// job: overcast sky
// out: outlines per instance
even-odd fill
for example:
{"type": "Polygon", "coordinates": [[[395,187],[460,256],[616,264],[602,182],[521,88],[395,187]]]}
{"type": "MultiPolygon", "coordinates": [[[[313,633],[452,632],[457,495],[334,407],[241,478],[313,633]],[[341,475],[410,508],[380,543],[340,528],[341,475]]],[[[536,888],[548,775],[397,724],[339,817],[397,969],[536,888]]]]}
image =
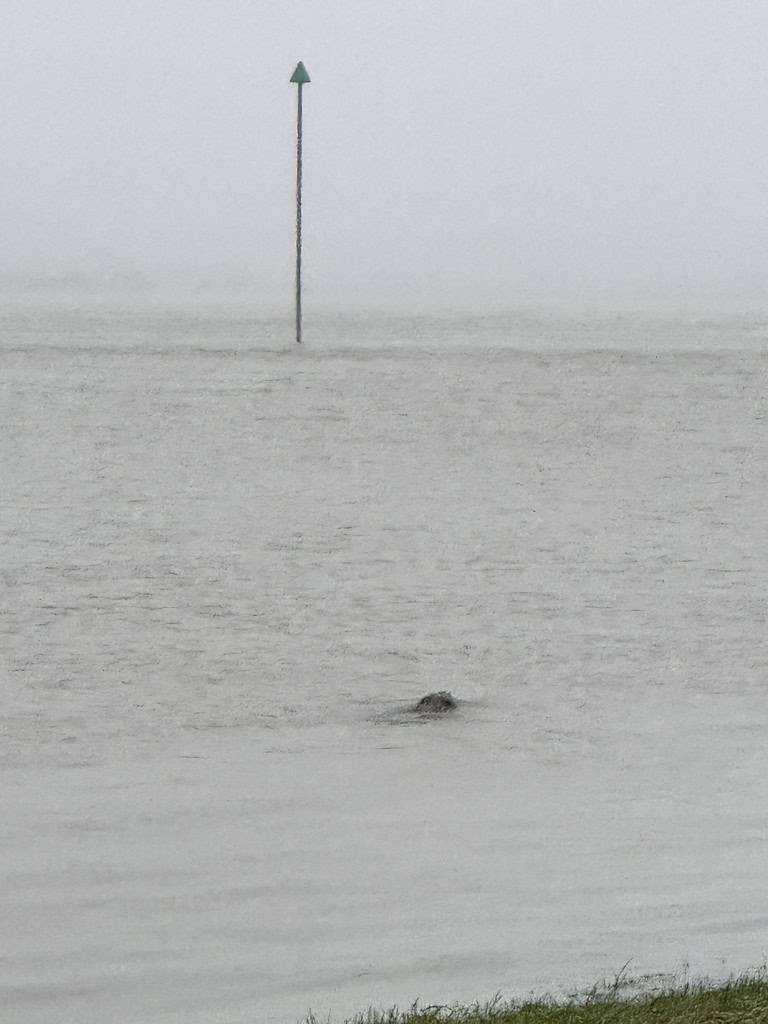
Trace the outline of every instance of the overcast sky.
{"type": "Polygon", "coordinates": [[[768,276],[768,4],[762,0],[236,0],[4,0],[0,23],[1,274],[83,273],[126,279],[172,275],[245,282],[287,303],[292,289],[296,88],[288,80],[298,59],[304,60],[313,82],[305,88],[305,264],[308,297],[326,308],[350,303],[501,306],[519,290],[619,293],[735,292],[762,288],[768,276]]]}

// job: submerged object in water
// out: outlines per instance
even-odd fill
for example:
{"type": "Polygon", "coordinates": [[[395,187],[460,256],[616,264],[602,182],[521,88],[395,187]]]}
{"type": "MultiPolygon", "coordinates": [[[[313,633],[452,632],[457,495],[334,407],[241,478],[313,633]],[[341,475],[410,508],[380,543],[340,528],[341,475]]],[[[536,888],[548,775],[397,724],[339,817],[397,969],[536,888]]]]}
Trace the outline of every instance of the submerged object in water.
{"type": "Polygon", "coordinates": [[[449,691],[440,691],[428,694],[421,698],[416,705],[414,710],[419,712],[438,713],[454,710],[458,707],[458,702],[449,691]]]}

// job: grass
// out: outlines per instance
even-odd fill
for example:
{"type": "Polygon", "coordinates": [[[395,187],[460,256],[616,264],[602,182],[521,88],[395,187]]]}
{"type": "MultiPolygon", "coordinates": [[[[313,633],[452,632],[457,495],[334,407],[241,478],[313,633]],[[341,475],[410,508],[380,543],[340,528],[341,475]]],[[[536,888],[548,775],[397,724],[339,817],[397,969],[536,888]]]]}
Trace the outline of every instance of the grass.
{"type": "MultiPolygon", "coordinates": [[[[524,1002],[504,1002],[498,997],[487,1004],[420,1007],[416,1003],[408,1010],[369,1011],[353,1018],[345,1024],[738,1024],[768,1024],[768,973],[764,970],[744,975],[719,985],[690,982],[653,993],[628,994],[648,980],[627,978],[621,971],[613,983],[597,985],[586,994],[559,1001],[550,998],[524,1002]]],[[[326,1024],[311,1013],[305,1024],[326,1024]]]]}

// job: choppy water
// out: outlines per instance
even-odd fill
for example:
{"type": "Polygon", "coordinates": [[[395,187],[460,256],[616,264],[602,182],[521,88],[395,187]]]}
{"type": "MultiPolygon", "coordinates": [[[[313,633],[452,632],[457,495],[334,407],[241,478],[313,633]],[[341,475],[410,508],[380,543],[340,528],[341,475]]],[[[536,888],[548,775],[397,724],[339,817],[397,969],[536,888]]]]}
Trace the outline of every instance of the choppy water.
{"type": "MultiPolygon", "coordinates": [[[[359,350],[347,333],[294,352],[279,326],[71,315],[71,320],[13,314],[0,337],[0,654],[3,770],[18,773],[18,809],[63,773],[84,772],[94,817],[99,774],[125,764],[121,787],[165,757],[204,757],[208,801],[221,757],[222,799],[240,799],[221,751],[237,732],[237,758],[300,755],[302,766],[270,781],[287,835],[303,811],[295,773],[331,772],[346,807],[328,805],[317,830],[353,827],[348,809],[367,806],[354,777],[388,810],[390,831],[430,822],[430,805],[407,803],[398,826],[396,786],[434,771],[432,810],[445,829],[447,807],[495,842],[486,869],[502,902],[508,828],[524,819],[576,846],[591,813],[606,837],[623,813],[657,824],[683,819],[709,763],[723,787],[702,818],[683,825],[690,854],[710,840],[717,807],[736,806],[765,766],[767,652],[768,359],[762,350],[668,351],[637,333],[637,351],[517,351],[499,323],[458,344],[458,327],[430,324],[426,343],[407,345],[402,322],[386,346],[386,324],[359,350]],[[464,703],[452,721],[414,728],[403,709],[431,689],[451,689],[464,703]],[[587,794],[581,808],[573,779],[592,780],[609,803],[587,794]],[[504,794],[519,790],[524,771],[526,796],[505,822],[504,794]],[[373,748],[401,761],[372,771],[368,755],[373,748]],[[656,785],[669,802],[636,810],[656,785]]],[[[379,997],[389,1003],[463,977],[462,998],[552,979],[552,948],[515,970],[515,950],[525,942],[511,912],[482,968],[462,959],[450,936],[469,919],[481,935],[459,828],[449,845],[457,864],[448,907],[423,926],[444,959],[410,975],[379,946],[354,970],[364,919],[374,933],[400,911],[384,877],[385,906],[362,904],[335,922],[352,937],[308,982],[239,1002],[232,1020],[299,1016],[313,997],[346,1012],[379,997]]],[[[764,949],[748,926],[748,882],[733,866],[741,889],[721,892],[722,914],[734,924],[722,961],[756,963],[764,949]]],[[[40,955],[20,896],[29,956],[5,978],[11,993],[39,991],[62,950],[40,955]]],[[[563,971],[586,984],[634,954],[624,941],[613,951],[597,940],[563,971]]],[[[642,950],[661,932],[659,882],[670,859],[657,848],[658,869],[647,885],[642,950]]],[[[700,917],[664,955],[710,966],[721,952],[697,937],[700,917]]],[[[562,935],[577,945],[594,897],[575,885],[571,920],[561,898],[562,935]]],[[[49,1013],[45,999],[12,1019],[64,1021],[71,997],[64,971],[49,1013]]],[[[189,978],[174,986],[162,979],[164,1020],[196,1020],[186,1002],[189,978]]],[[[396,877],[404,908],[412,903],[432,862],[416,844],[408,883],[396,877]]],[[[19,864],[35,837],[31,821],[8,832],[19,864]]],[[[754,817],[739,819],[754,843],[767,833],[759,792],[754,817]]],[[[69,832],[48,835],[71,866],[79,855],[69,832]]],[[[126,963],[136,935],[116,938],[112,961],[126,963]]],[[[161,1020],[140,975],[147,1009],[130,1020],[161,1020]]],[[[549,897],[531,880],[531,915],[549,897]]],[[[268,911],[251,892],[266,920],[280,918],[280,899],[268,911]]],[[[729,875],[698,874],[706,891],[729,875]]],[[[114,1012],[111,994],[87,1005],[114,1012]]],[[[207,990],[230,992],[224,974],[207,990]]],[[[335,877],[320,855],[317,876],[335,877]]],[[[71,1019],[91,1020],[74,1001],[71,1019]]],[[[175,936],[172,906],[164,925],[175,936]]],[[[321,904],[305,903],[309,920],[321,904]]]]}

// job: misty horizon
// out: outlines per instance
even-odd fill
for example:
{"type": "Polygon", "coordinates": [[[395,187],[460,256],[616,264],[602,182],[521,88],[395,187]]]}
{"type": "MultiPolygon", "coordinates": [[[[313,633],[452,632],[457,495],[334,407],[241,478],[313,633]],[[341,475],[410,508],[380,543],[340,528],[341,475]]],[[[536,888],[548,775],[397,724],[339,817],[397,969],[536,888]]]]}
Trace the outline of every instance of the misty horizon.
{"type": "Polygon", "coordinates": [[[321,13],[296,2],[275,10],[228,1],[211,14],[173,2],[159,11],[140,1],[114,12],[83,0],[62,13],[48,0],[13,11],[1,47],[0,79],[8,108],[0,132],[6,165],[0,190],[0,287],[5,295],[62,288],[131,292],[249,291],[255,304],[289,309],[293,290],[296,87],[288,79],[299,58],[313,78],[304,93],[304,278],[308,315],[312,308],[512,308],[524,295],[614,305],[655,300],[668,309],[759,301],[768,270],[764,192],[768,151],[762,128],[767,10],[748,0],[734,10],[710,1],[652,9],[634,0],[618,9],[593,0],[579,5],[487,2],[474,7],[330,2],[321,13]]]}

